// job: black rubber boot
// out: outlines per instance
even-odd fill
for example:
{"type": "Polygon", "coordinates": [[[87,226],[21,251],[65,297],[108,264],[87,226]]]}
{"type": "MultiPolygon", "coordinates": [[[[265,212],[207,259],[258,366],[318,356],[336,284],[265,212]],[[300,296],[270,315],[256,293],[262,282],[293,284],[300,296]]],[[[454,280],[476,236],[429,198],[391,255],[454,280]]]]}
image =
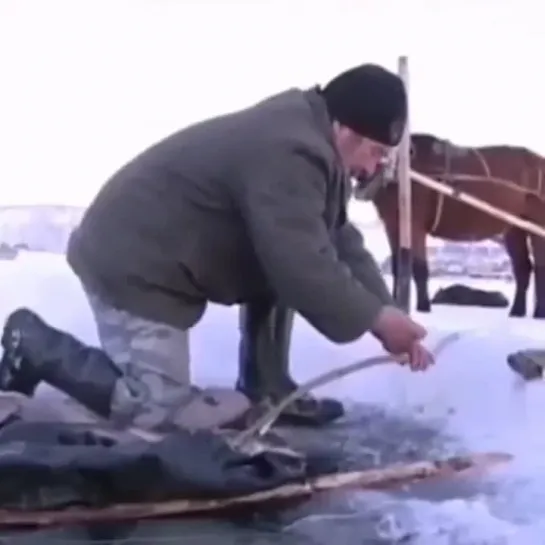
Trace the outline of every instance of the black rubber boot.
{"type": "MultiPolygon", "coordinates": [[[[293,311],[279,306],[270,300],[263,299],[246,305],[242,310],[241,328],[241,337],[239,347],[239,377],[236,387],[255,403],[267,406],[277,403],[298,387],[289,372],[289,351],[294,318],[293,311]]],[[[319,399],[307,395],[286,408],[279,420],[280,424],[308,426],[323,426],[336,420],[344,415],[344,407],[339,401],[327,398],[319,399]]]]}
{"type": "Polygon", "coordinates": [[[51,327],[32,311],[23,308],[15,311],[7,318],[1,340],[4,351],[0,364],[0,391],[16,391],[31,397],[42,381],[62,391],[92,411],[105,418],[110,416],[111,400],[116,381],[120,378],[121,372],[104,352],[97,348],[86,346],[74,337],[51,327]]]}
{"type": "Polygon", "coordinates": [[[543,350],[535,350],[529,349],[515,352],[508,355],[507,360],[508,366],[516,373],[524,379],[528,381],[542,379],[545,366],[545,355],[543,350]]]}

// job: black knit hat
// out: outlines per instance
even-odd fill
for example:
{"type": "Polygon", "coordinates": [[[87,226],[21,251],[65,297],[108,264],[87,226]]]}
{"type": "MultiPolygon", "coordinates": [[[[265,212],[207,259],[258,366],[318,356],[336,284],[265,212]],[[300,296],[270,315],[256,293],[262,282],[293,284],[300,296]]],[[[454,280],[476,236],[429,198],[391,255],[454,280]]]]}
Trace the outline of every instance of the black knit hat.
{"type": "Polygon", "coordinates": [[[377,65],[371,64],[365,64],[342,73],[327,84],[322,91],[330,116],[358,134],[390,146],[395,146],[399,144],[406,124],[407,116],[407,97],[403,81],[395,74],[377,65]]]}

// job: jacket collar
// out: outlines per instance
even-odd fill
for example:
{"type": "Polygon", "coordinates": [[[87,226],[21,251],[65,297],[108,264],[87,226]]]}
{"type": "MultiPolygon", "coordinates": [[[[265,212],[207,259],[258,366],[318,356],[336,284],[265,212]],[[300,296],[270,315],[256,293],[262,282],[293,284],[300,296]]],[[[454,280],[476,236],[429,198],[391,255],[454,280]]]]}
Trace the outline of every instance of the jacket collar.
{"type": "Polygon", "coordinates": [[[326,103],[319,86],[315,86],[305,91],[304,92],[306,98],[312,111],[317,127],[333,150],[340,166],[342,165],[342,161],[334,141],[333,124],[333,120],[328,111],[326,103]]]}

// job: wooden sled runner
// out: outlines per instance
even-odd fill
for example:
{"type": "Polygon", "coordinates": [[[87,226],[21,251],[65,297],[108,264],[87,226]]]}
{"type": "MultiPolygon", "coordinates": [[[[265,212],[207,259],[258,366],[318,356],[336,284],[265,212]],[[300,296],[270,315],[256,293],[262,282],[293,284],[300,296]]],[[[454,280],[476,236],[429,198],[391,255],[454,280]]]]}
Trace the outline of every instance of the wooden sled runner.
{"type": "Polygon", "coordinates": [[[280,504],[322,493],[345,489],[373,490],[394,488],[435,478],[445,478],[462,475],[482,474],[493,467],[511,460],[511,456],[504,453],[485,453],[451,458],[440,461],[423,461],[389,466],[385,468],[325,475],[300,483],[289,484],[273,489],[239,497],[207,500],[178,500],[156,503],[122,504],[99,509],[78,507],[61,511],[41,511],[37,512],[0,510],[0,527],[41,527],[96,522],[137,520],[173,516],[181,517],[202,514],[223,513],[243,508],[259,509],[272,503],[280,504]]]}

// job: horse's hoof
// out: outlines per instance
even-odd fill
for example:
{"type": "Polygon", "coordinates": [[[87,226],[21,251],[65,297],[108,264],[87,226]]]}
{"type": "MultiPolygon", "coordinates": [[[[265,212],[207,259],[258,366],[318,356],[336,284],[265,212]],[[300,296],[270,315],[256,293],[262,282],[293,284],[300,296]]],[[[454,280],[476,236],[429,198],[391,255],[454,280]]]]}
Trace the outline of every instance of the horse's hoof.
{"type": "Polygon", "coordinates": [[[536,319],[545,319],[545,312],[540,310],[536,310],[533,315],[533,318],[536,319]]]}
{"type": "Polygon", "coordinates": [[[417,305],[417,309],[416,309],[418,312],[427,313],[431,312],[431,304],[429,303],[427,304],[425,304],[417,305]]]}
{"type": "MultiPolygon", "coordinates": [[[[523,298],[521,301],[519,297],[515,297],[509,313],[509,317],[525,317],[527,312],[526,302],[523,298]]],[[[536,310],[537,313],[537,307],[536,310]]]]}

